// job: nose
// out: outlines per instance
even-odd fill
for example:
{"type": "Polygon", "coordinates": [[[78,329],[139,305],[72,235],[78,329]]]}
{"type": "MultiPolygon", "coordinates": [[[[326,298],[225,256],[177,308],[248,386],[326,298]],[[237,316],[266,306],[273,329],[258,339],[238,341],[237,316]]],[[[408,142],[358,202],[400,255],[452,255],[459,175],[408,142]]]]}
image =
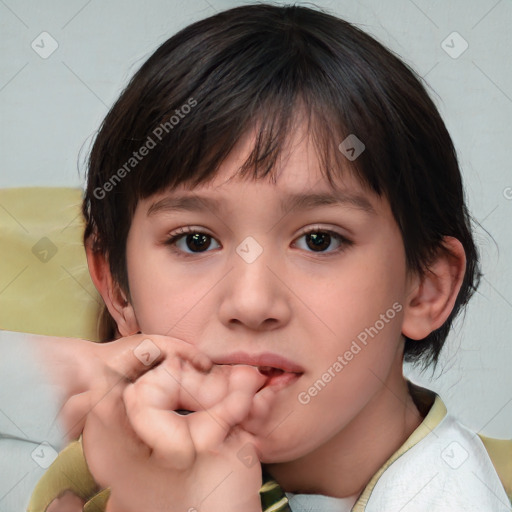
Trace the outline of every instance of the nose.
{"type": "Polygon", "coordinates": [[[231,258],[232,269],[223,281],[222,295],[219,312],[221,321],[229,328],[244,328],[256,331],[272,330],[283,327],[289,322],[291,315],[291,293],[286,284],[278,256],[262,246],[256,247],[254,241],[245,246],[241,244],[231,258]],[[249,249],[244,254],[243,249],[249,249]]]}

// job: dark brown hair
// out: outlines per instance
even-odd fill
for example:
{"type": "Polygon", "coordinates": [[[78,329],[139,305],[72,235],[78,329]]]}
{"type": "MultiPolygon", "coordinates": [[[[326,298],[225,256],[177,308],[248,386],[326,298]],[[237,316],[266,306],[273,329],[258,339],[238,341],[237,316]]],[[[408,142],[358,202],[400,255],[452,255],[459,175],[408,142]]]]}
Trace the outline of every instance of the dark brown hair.
{"type": "MultiPolygon", "coordinates": [[[[465,205],[461,175],[452,141],[436,108],[417,75],[396,56],[364,32],[337,17],[304,7],[257,4],[230,9],[188,26],[162,44],[133,77],[101,125],[90,154],[83,212],[86,223],[84,242],[92,239],[94,249],[107,255],[113,277],[129,297],[125,250],[128,231],[138,200],[181,184],[193,186],[209,181],[247,130],[256,130],[254,149],[239,172],[253,172],[255,178],[271,173],[300,112],[304,117],[322,163],[322,171],[330,183],[348,166],[363,186],[388,200],[403,237],[408,269],[422,274],[442,247],[443,236],[453,236],[463,244],[467,261],[465,277],[452,312],[445,324],[422,340],[405,339],[405,361],[435,364],[455,316],[477,288],[480,276],[477,251],[471,233],[470,218],[465,205]],[[337,147],[351,133],[366,144],[365,152],[350,163],[337,147]],[[141,157],[142,146],[152,148],[141,157]]],[[[114,335],[112,319],[104,324],[103,340],[114,335]]]]}

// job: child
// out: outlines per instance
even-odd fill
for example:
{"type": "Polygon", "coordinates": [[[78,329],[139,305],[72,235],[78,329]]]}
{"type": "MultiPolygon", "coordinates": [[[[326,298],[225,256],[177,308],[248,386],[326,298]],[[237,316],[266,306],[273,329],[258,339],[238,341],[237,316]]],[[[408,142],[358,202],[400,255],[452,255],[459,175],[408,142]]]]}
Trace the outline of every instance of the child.
{"type": "Polygon", "coordinates": [[[131,382],[109,381],[97,384],[97,404],[87,417],[81,440],[62,452],[34,492],[29,511],[83,509],[116,511],[205,510],[262,510],[423,511],[510,510],[508,497],[480,438],[449,415],[439,396],[404,379],[402,361],[435,366],[452,322],[478,285],[480,272],[455,151],[440,115],[413,72],[372,38],[341,19],[301,6],[280,7],[262,4],[234,8],[189,26],[164,43],[142,66],[104,120],[91,153],[83,211],[86,222],[84,238],[91,275],[107,306],[103,327],[105,341],[142,333],[136,352],[149,371],[131,382]],[[192,352],[157,359],[161,346],[155,336],[170,335],[194,346],[204,359],[192,361],[192,352]]]}

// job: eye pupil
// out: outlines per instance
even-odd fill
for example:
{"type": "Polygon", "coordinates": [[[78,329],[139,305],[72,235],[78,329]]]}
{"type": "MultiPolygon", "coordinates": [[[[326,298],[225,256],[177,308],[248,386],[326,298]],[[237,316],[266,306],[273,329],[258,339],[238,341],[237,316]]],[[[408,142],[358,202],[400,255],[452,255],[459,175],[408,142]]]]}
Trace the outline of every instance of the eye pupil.
{"type": "Polygon", "coordinates": [[[189,234],[186,239],[188,248],[193,251],[198,250],[199,253],[202,250],[207,249],[210,244],[208,239],[210,238],[209,236],[201,233],[195,233],[193,234],[189,234]],[[191,242],[192,246],[189,244],[191,242]],[[206,247],[202,246],[206,245],[206,247]]]}
{"type": "Polygon", "coordinates": [[[326,233],[318,232],[313,233],[309,233],[306,237],[307,242],[309,247],[309,242],[313,242],[313,248],[322,250],[328,248],[330,244],[330,240],[331,238],[330,234],[326,233]]]}

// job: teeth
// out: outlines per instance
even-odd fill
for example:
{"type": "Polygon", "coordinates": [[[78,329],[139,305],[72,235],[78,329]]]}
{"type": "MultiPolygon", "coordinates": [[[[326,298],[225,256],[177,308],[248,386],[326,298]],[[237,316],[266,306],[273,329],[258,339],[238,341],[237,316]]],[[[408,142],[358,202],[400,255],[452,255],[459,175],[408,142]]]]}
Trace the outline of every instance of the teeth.
{"type": "Polygon", "coordinates": [[[268,366],[261,366],[263,367],[258,367],[259,371],[264,375],[269,376],[278,375],[284,373],[284,370],[281,369],[268,366]]]}

